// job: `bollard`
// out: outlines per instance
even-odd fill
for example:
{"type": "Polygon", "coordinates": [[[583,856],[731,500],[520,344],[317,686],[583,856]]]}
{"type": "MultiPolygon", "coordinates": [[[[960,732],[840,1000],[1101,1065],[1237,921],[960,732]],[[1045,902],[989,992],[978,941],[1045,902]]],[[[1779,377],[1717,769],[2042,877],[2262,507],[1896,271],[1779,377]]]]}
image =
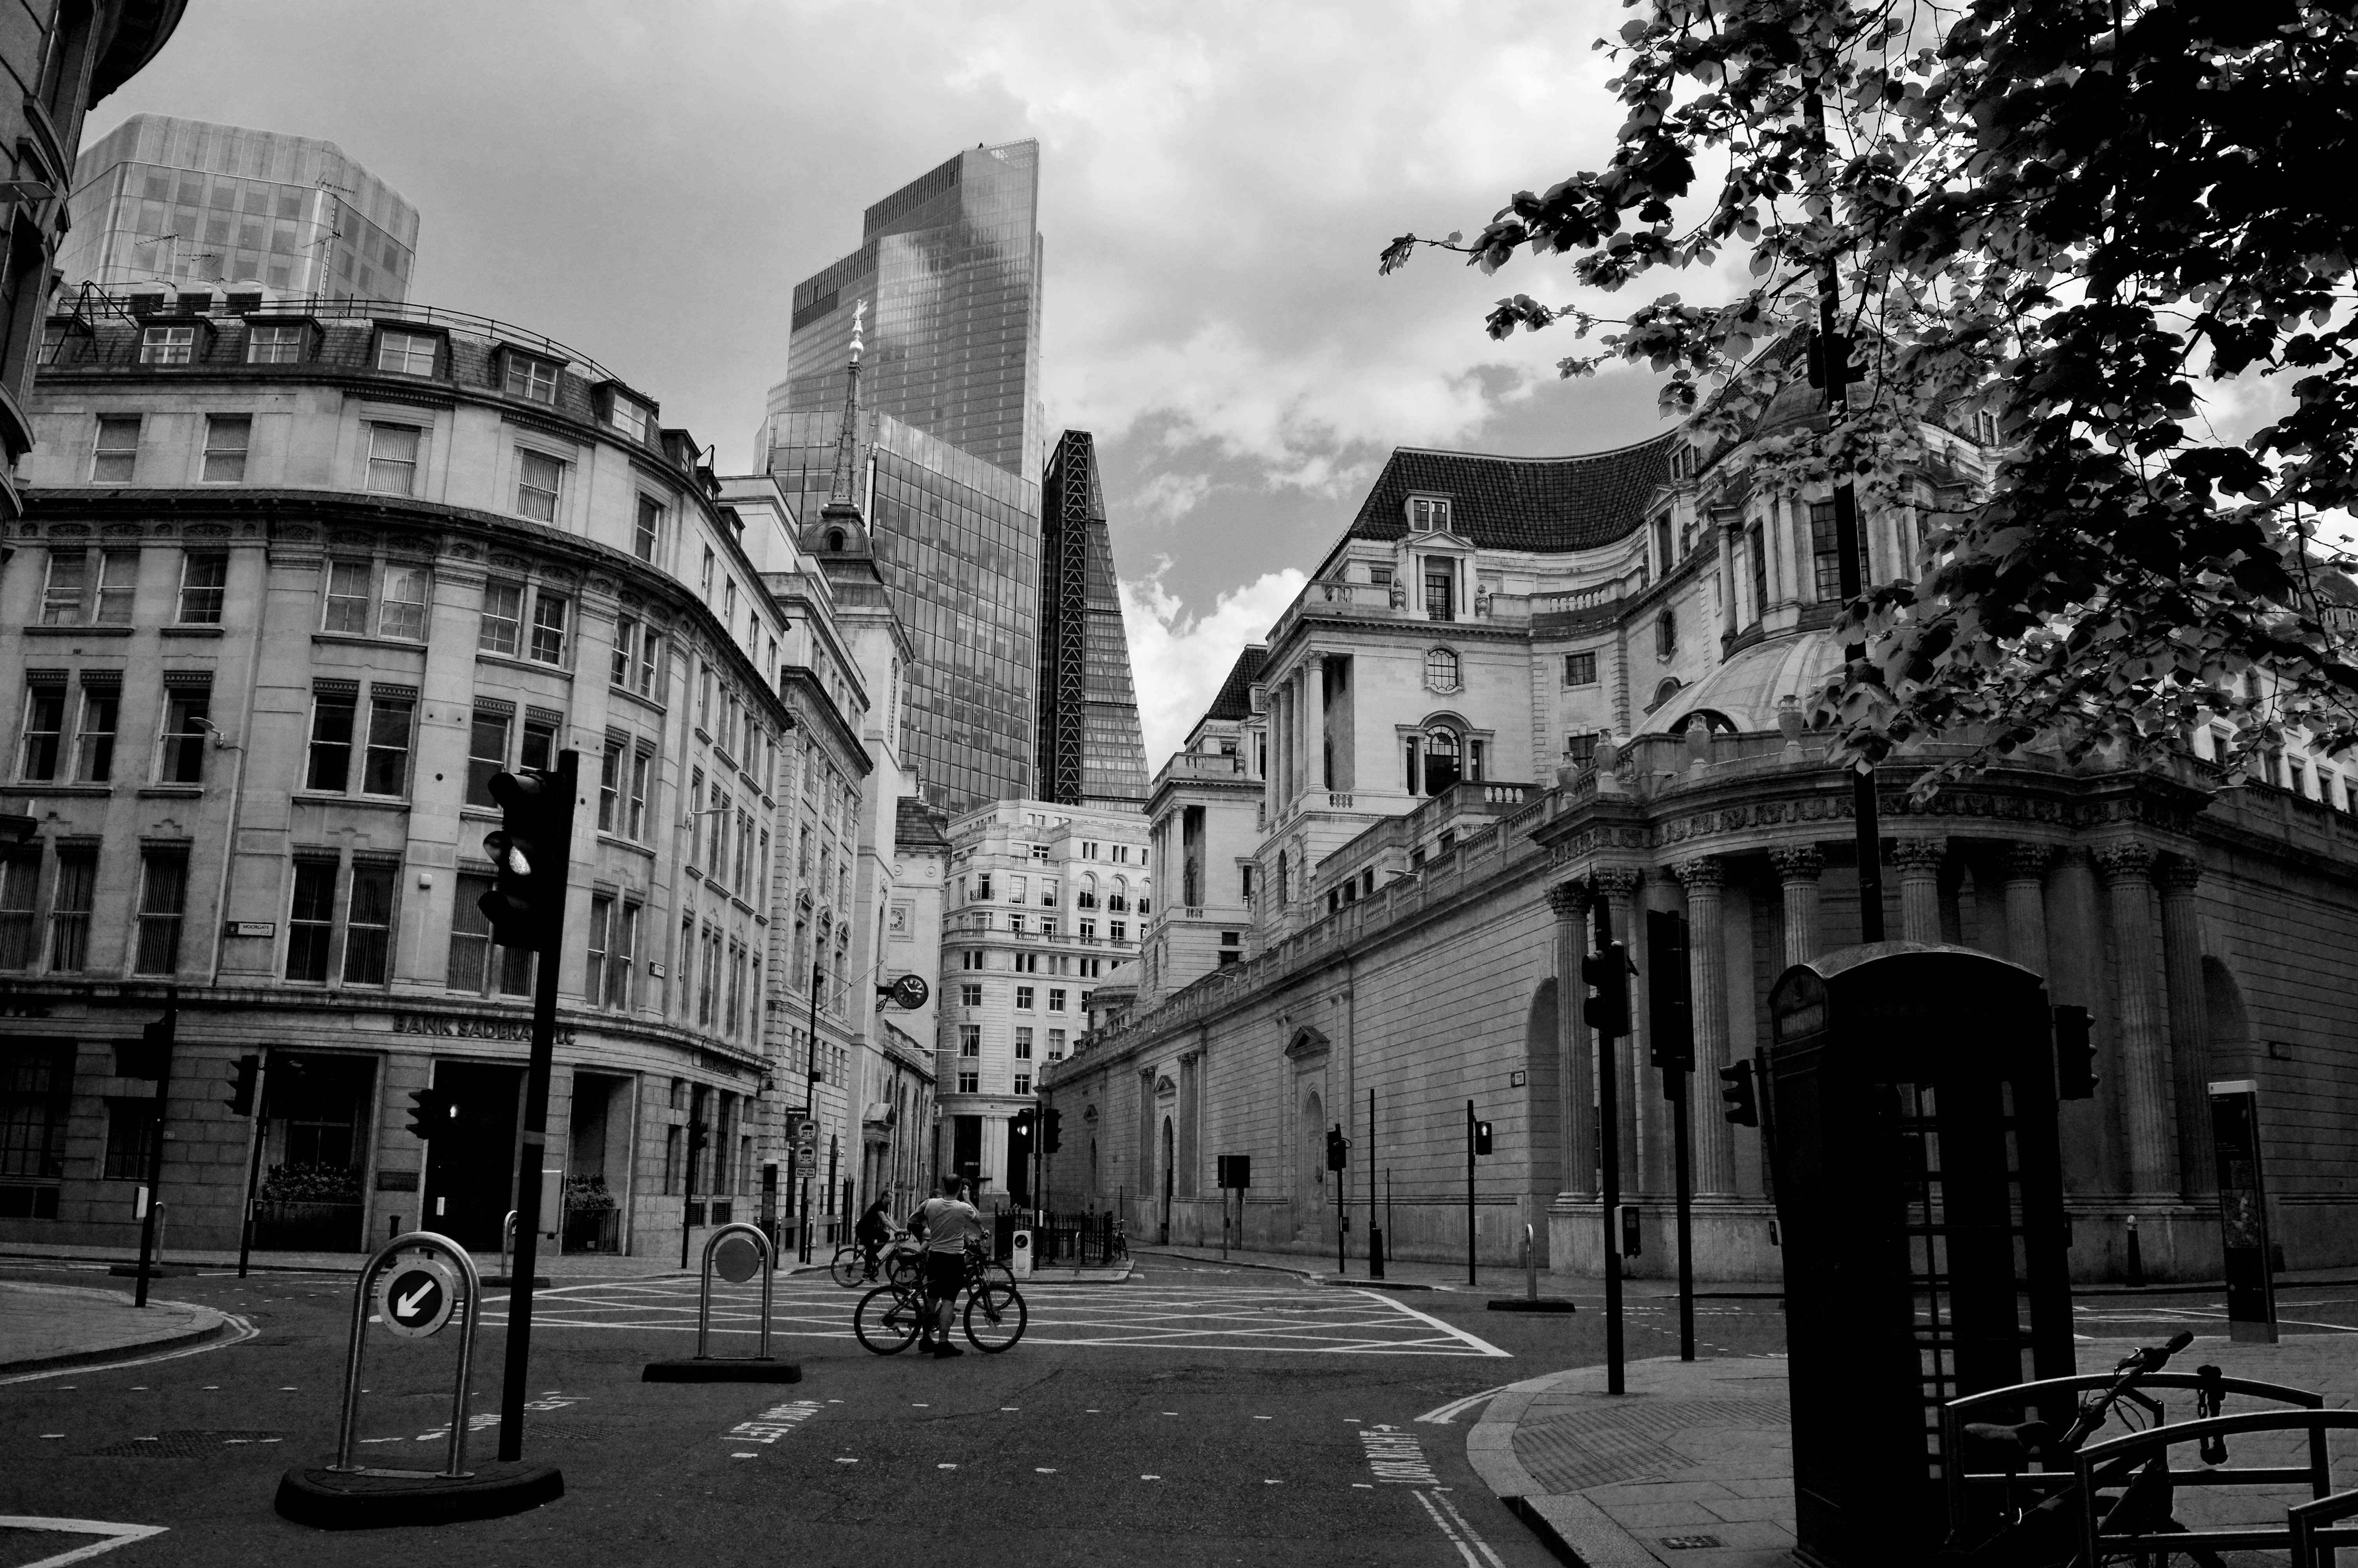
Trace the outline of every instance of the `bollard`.
{"type": "Polygon", "coordinates": [[[1526,1299],[1531,1301],[1538,1300],[1538,1291],[1533,1226],[1527,1223],[1524,1228],[1522,1248],[1526,1281],[1526,1299]]]}
{"type": "Polygon", "coordinates": [[[2142,1288],[2146,1285],[2138,1231],[2137,1217],[2133,1213],[2125,1217],[2125,1284],[2132,1288],[2142,1288]]]}
{"type": "Polygon", "coordinates": [[[798,1382],[803,1379],[799,1364],[773,1361],[770,1356],[771,1325],[775,1255],[766,1233],[758,1226],[742,1221],[714,1227],[707,1241],[702,1259],[696,1356],[691,1359],[651,1362],[643,1368],[643,1382],[718,1382],[722,1381],[798,1382]],[[725,1239],[741,1236],[748,1239],[756,1250],[756,1271],[761,1279],[761,1332],[756,1357],[716,1357],[708,1355],[711,1285],[715,1255],[725,1239]]]}

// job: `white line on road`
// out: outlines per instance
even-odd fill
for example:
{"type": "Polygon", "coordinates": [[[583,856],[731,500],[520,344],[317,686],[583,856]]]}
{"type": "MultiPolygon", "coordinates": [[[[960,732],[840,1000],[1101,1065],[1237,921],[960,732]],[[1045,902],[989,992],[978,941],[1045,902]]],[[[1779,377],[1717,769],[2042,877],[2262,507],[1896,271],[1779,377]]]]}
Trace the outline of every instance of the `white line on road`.
{"type": "Polygon", "coordinates": [[[1447,1512],[1466,1539],[1475,1546],[1494,1568],[1505,1568],[1503,1562],[1465,1519],[1446,1493],[1451,1489],[1446,1487],[1435,1487],[1433,1500],[1447,1512]]]}
{"type": "Polygon", "coordinates": [[[1512,1353],[1494,1346],[1438,1318],[1416,1310],[1395,1299],[1372,1291],[1361,1291],[1357,1292],[1373,1300],[1386,1302],[1399,1311],[1426,1323],[1445,1335],[1476,1348],[1481,1355],[1500,1358],[1512,1358],[1512,1353]]]}
{"type": "Polygon", "coordinates": [[[26,1564],[24,1568],[62,1568],[66,1564],[81,1562],[140,1540],[164,1533],[167,1527],[49,1517],[0,1516],[0,1529],[99,1535],[105,1539],[26,1564]]]}
{"type": "MultiPolygon", "coordinates": [[[[68,1375],[92,1374],[142,1366],[206,1353],[253,1339],[260,1332],[244,1317],[223,1314],[232,1332],[219,1338],[189,1347],[114,1362],[87,1364],[0,1378],[1,1386],[68,1375]]],[[[189,1303],[163,1302],[159,1305],[186,1305],[189,1303]]]]}
{"type": "Polygon", "coordinates": [[[1422,1489],[1413,1493],[1440,1530],[1457,1549],[1464,1563],[1470,1568],[1505,1568],[1503,1562],[1470,1528],[1445,1498],[1437,1498],[1422,1489]],[[1447,1509],[1448,1517],[1444,1518],[1443,1508],[1447,1509]]]}
{"type": "Polygon", "coordinates": [[[1451,1424],[1457,1416],[1469,1413],[1471,1410],[1506,1390],[1510,1385],[1500,1385],[1446,1403],[1412,1418],[1417,1423],[1451,1424]]]}

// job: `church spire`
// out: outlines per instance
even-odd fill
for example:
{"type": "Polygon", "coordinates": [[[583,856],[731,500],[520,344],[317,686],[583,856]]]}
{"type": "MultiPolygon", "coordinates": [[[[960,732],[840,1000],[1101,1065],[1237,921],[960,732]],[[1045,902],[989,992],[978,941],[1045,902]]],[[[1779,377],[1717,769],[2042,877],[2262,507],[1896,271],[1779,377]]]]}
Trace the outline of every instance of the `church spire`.
{"type": "Polygon", "coordinates": [[[856,431],[859,410],[859,384],[863,346],[861,336],[866,303],[863,298],[856,305],[849,351],[848,388],[837,446],[828,505],[854,505],[854,476],[858,465],[856,431]]]}

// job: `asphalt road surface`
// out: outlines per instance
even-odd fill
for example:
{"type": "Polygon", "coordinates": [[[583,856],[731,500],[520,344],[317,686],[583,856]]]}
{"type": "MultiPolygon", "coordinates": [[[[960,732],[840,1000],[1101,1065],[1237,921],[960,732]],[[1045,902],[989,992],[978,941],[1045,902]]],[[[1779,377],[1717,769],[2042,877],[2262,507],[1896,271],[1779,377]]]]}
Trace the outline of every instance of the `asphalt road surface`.
{"type": "MultiPolygon", "coordinates": [[[[1029,1285],[1030,1330],[1012,1352],[946,1361],[868,1355],[849,1334],[856,1294],[806,1276],[777,1281],[773,1353],[804,1366],[799,1385],[646,1385],[644,1363],[692,1353],[697,1292],[682,1280],[562,1287],[538,1295],[525,1454],[563,1466],[568,1495],[552,1506],[512,1519],[443,1528],[324,1535],[278,1519],[270,1504],[280,1473],[331,1454],[352,1294],[350,1276],[202,1276],[168,1281],[157,1293],[222,1307],[252,1324],[252,1338],[196,1353],[0,1384],[0,1515],[69,1519],[139,1530],[101,1558],[104,1568],[168,1564],[396,1564],[884,1563],[910,1558],[1092,1564],[1414,1564],[1421,1568],[1538,1568],[1553,1561],[1466,1465],[1463,1443],[1487,1390],[1602,1358],[1602,1320],[1593,1291],[1573,1318],[1489,1313],[1480,1293],[1302,1286],[1282,1274],[1151,1257],[1125,1286],[1029,1285]]],[[[433,1470],[444,1455],[459,1325],[428,1342],[370,1334],[359,1430],[365,1464],[433,1470]]],[[[2081,1331],[2108,1336],[2216,1324],[2224,1308],[2212,1294],[2083,1301],[2081,1331]]],[[[1706,1299],[1697,1308],[1698,1346],[1704,1356],[1779,1350],[1782,1321],[1775,1301],[1706,1299]]],[[[495,1450],[505,1299],[487,1296],[471,1403],[472,1455],[495,1450]]],[[[2286,1292],[2288,1331],[2342,1332],[2358,1324],[2358,1290],[2286,1292]]],[[[1642,1281],[1630,1293],[1629,1355],[1676,1353],[1676,1306],[1642,1281]]],[[[21,1568],[106,1538],[0,1528],[0,1568],[21,1568]]],[[[752,1353],[754,1291],[716,1288],[715,1353],[752,1353]]],[[[19,1267],[8,1275],[71,1283],[78,1271],[19,1267]]]]}

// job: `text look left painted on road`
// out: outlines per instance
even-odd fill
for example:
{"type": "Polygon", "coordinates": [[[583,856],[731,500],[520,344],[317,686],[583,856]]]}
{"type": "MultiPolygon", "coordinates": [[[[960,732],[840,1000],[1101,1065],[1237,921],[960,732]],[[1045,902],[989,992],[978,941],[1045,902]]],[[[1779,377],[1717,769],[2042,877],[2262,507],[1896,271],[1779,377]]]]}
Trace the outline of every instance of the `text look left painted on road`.
{"type": "Polygon", "coordinates": [[[806,1400],[782,1403],[764,1411],[752,1420],[739,1423],[723,1435],[724,1440],[770,1444],[826,1408],[820,1401],[806,1400]]]}
{"type": "Polygon", "coordinates": [[[1373,1476],[1381,1484],[1421,1486],[1438,1486],[1438,1480],[1422,1453],[1418,1439],[1412,1434],[1384,1424],[1359,1433],[1373,1476]]]}

